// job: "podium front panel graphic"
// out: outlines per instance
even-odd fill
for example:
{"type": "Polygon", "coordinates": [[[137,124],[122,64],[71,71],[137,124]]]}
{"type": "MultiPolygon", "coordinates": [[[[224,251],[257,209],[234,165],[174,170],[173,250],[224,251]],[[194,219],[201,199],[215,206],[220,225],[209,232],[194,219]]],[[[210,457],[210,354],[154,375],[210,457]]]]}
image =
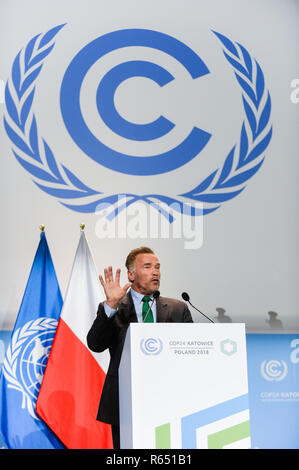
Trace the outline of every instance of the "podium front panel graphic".
{"type": "Polygon", "coordinates": [[[121,448],[160,449],[225,448],[250,448],[249,412],[245,324],[239,324],[160,323],[144,324],[132,323],[128,329],[119,370],[120,402],[120,426],[121,448]]]}

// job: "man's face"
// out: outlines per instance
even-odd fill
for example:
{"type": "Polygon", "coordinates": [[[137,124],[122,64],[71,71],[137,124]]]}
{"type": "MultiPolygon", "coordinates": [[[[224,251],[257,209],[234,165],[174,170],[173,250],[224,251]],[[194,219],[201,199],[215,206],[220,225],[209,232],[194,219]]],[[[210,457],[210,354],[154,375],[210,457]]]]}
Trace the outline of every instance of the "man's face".
{"type": "Polygon", "coordinates": [[[145,295],[151,295],[154,291],[158,289],[160,284],[160,264],[158,258],[153,254],[144,253],[146,254],[138,254],[136,257],[134,267],[132,271],[128,271],[128,277],[132,284],[132,288],[136,291],[145,295]]]}

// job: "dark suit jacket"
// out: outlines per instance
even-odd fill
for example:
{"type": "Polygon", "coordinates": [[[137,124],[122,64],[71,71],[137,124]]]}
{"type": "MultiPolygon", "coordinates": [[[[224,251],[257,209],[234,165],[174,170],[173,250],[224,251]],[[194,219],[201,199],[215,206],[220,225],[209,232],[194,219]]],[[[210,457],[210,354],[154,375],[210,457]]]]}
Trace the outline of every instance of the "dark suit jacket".
{"type": "MultiPolygon", "coordinates": [[[[98,420],[118,426],[119,424],[119,398],[118,375],[118,370],[127,330],[130,322],[138,322],[133,301],[130,292],[121,300],[117,313],[112,318],[108,318],[105,312],[103,303],[99,304],[97,316],[87,336],[87,343],[89,348],[95,352],[101,352],[109,348],[110,356],[110,362],[105,381],[101,397],[97,418],[98,420]]],[[[186,304],[181,301],[163,297],[159,297],[156,302],[157,312],[157,322],[171,322],[176,323],[189,322],[193,322],[190,312],[186,304]]]]}

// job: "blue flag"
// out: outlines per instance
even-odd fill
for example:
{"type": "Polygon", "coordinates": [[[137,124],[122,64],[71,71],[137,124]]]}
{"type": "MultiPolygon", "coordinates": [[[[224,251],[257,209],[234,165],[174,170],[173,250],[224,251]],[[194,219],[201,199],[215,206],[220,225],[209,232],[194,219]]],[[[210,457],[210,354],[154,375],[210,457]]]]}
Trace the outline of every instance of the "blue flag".
{"type": "Polygon", "coordinates": [[[19,312],[17,318],[5,356],[0,376],[0,432],[7,447],[13,449],[52,449],[65,447],[35,412],[35,406],[49,354],[54,337],[63,302],[47,242],[45,233],[41,232],[40,240],[31,270],[19,312]]]}

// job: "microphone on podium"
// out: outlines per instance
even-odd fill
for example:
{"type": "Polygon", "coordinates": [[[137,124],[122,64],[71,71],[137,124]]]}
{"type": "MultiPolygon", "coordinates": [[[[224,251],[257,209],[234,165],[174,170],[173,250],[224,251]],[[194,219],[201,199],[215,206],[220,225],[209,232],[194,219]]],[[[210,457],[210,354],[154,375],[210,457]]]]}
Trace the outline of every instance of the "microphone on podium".
{"type": "Polygon", "coordinates": [[[158,298],[160,295],[160,294],[159,290],[157,290],[153,292],[152,297],[153,297],[151,305],[149,307],[143,320],[144,323],[146,319],[148,314],[151,309],[152,305],[153,307],[154,300],[158,298]]]}
{"type": "Polygon", "coordinates": [[[202,315],[210,321],[210,322],[215,323],[213,320],[196,308],[190,301],[190,297],[188,293],[184,292],[181,295],[184,301],[185,300],[187,302],[196,310],[202,315]]]}

